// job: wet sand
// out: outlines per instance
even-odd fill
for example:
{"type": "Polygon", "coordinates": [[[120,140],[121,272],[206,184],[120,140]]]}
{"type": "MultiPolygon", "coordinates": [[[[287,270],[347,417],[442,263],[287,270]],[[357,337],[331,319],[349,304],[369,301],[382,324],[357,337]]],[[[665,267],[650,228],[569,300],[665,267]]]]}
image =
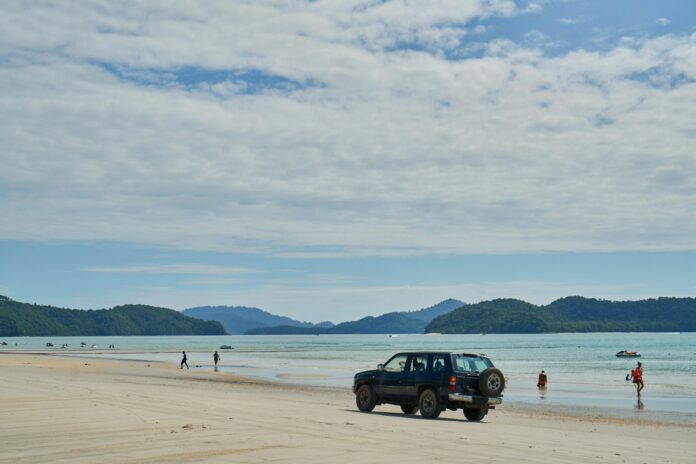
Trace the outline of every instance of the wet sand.
{"type": "Polygon", "coordinates": [[[346,390],[300,387],[268,383],[211,371],[182,370],[167,364],[70,358],[44,355],[0,354],[0,463],[122,463],[259,462],[335,463],[378,462],[420,463],[433,461],[490,463],[499,462],[560,463],[692,463],[696,452],[696,427],[690,425],[570,413],[562,414],[503,406],[489,414],[481,423],[467,422],[460,412],[445,411],[438,420],[426,420],[416,416],[405,416],[396,406],[378,406],[372,414],[357,412],[352,393],[346,390]]]}

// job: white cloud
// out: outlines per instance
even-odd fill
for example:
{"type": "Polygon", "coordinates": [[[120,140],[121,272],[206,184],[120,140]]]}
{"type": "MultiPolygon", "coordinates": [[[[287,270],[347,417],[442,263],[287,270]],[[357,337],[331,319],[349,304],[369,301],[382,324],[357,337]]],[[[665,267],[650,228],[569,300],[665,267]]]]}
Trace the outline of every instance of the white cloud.
{"type": "Polygon", "coordinates": [[[174,274],[197,275],[221,275],[258,273],[259,270],[248,268],[189,263],[181,264],[143,265],[115,267],[88,267],[83,269],[83,271],[101,273],[135,273],[158,274],[174,274]]]}
{"type": "Polygon", "coordinates": [[[366,2],[209,2],[189,4],[116,4],[38,3],[27,11],[21,2],[0,5],[0,106],[2,150],[0,154],[0,238],[50,240],[114,240],[192,249],[269,252],[287,254],[391,254],[565,250],[628,250],[696,249],[694,140],[696,77],[696,36],[669,36],[625,42],[606,52],[580,50],[556,57],[506,41],[491,41],[483,56],[450,62],[444,54],[473,17],[520,14],[511,1],[391,2],[378,5],[366,2]],[[176,72],[203,70],[256,70],[292,80],[318,84],[289,91],[270,91],[249,95],[246,81],[237,78],[188,86],[176,79],[176,72]],[[390,49],[399,42],[416,42],[428,52],[390,49]],[[118,67],[127,79],[102,64],[118,67]]]}
{"type": "Polygon", "coordinates": [[[666,25],[670,24],[671,21],[669,19],[662,17],[664,18],[658,18],[656,21],[656,23],[662,26],[666,26],[666,25]]]}
{"type": "Polygon", "coordinates": [[[563,24],[571,25],[577,23],[577,20],[569,18],[560,18],[559,21],[560,22],[563,24]]]}

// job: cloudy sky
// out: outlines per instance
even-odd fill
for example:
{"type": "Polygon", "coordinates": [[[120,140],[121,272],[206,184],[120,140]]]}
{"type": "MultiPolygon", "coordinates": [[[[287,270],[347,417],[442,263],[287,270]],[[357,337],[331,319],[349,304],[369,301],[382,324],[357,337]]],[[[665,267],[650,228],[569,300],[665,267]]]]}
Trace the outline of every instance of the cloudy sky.
{"type": "Polygon", "coordinates": [[[545,0],[121,1],[6,1],[0,3],[0,292],[18,300],[84,308],[139,302],[181,309],[202,304],[252,305],[305,320],[346,320],[392,310],[416,309],[450,297],[472,302],[505,295],[543,304],[569,293],[615,299],[696,295],[696,2],[676,0],[545,0]]]}

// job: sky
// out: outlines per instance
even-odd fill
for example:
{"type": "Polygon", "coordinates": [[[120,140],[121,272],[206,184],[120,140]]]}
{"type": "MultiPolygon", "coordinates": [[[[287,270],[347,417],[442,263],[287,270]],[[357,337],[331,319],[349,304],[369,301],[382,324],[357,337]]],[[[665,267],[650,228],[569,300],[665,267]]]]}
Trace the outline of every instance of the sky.
{"type": "Polygon", "coordinates": [[[619,300],[696,294],[696,2],[671,0],[535,0],[131,1],[6,1],[0,2],[0,293],[20,301],[88,309],[137,302],[179,309],[201,305],[247,305],[307,321],[345,321],[389,311],[418,309],[452,297],[468,302],[514,296],[540,305],[570,294],[619,300]]]}

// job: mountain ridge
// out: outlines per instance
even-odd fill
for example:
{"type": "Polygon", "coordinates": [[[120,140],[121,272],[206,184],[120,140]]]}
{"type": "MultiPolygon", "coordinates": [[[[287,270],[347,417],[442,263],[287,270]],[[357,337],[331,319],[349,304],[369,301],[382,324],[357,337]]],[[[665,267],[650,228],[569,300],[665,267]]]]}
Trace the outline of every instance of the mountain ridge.
{"type": "Polygon", "coordinates": [[[338,324],[333,327],[324,329],[316,327],[290,327],[286,326],[264,327],[248,330],[245,334],[252,335],[307,334],[371,334],[388,333],[393,334],[422,333],[430,320],[439,315],[448,313],[454,308],[464,305],[460,300],[448,299],[432,306],[414,311],[391,312],[376,316],[368,316],[355,321],[348,321],[338,324]]]}
{"type": "Polygon", "coordinates": [[[221,323],[225,329],[230,334],[242,334],[251,329],[262,327],[278,326],[301,327],[329,327],[334,325],[329,322],[323,322],[316,324],[300,321],[284,316],[274,314],[256,307],[238,306],[200,306],[183,310],[182,313],[190,317],[208,320],[215,320],[221,323]]]}

